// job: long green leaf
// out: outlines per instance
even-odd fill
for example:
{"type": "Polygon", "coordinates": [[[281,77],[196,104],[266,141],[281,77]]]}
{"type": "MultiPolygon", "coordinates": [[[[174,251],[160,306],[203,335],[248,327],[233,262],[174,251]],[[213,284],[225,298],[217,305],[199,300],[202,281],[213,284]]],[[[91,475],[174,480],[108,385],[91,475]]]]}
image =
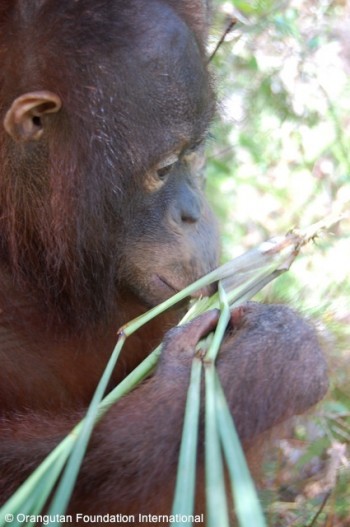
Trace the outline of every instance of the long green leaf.
{"type": "MultiPolygon", "coordinates": [[[[63,514],[67,508],[87,447],[89,441],[98,415],[99,405],[107,388],[110,379],[121,350],[125,341],[125,335],[120,336],[95,392],[85,417],[81,431],[74,446],[59,484],[54,497],[48,511],[49,515],[63,514]]],[[[49,525],[58,526],[59,522],[49,522],[49,525]]]]}
{"type": "Polygon", "coordinates": [[[220,315],[218,323],[208,350],[205,356],[205,361],[208,361],[214,363],[220,348],[230,317],[230,308],[228,302],[226,293],[220,280],[218,288],[220,315]]]}
{"type": "Polygon", "coordinates": [[[72,445],[76,440],[76,431],[79,426],[78,424],[65,438],[45,459],[1,508],[0,513],[0,526],[4,527],[9,524],[5,520],[5,516],[8,512],[15,515],[16,512],[26,514],[32,511],[33,501],[34,503],[40,498],[36,496],[42,480],[49,494],[57,481],[51,478],[52,473],[52,467],[56,467],[57,472],[61,471],[70,453],[72,445]]]}
{"type": "MultiPolygon", "coordinates": [[[[143,378],[152,370],[159,354],[159,350],[153,354],[132,373],[133,377],[129,376],[104,399],[100,402],[119,353],[115,349],[101,380],[87,415],[53,451],[6,503],[0,510],[0,526],[4,525],[4,513],[16,510],[23,512],[32,506],[32,497],[36,495],[36,490],[43,480],[51,492],[68,457],[73,452],[69,461],[57,495],[54,499],[50,511],[58,511],[62,514],[67,505],[94,425],[115,401],[128,392],[143,378]]],[[[319,229],[330,227],[323,221],[302,232],[273,239],[231,261],[198,280],[170,299],[124,326],[122,340],[131,334],[151,319],[199,289],[219,280],[223,280],[223,286],[227,293],[228,299],[233,305],[249,298],[269,281],[281,272],[288,269],[301,246],[314,236],[319,229]]],[[[217,293],[210,299],[196,305],[180,323],[183,323],[199,313],[217,306],[222,302],[217,293]]]]}
{"type": "Polygon", "coordinates": [[[234,505],[236,514],[240,527],[267,527],[262,510],[255,488],[244,454],[234,423],[232,416],[226,401],[217,372],[215,372],[215,382],[217,422],[219,432],[229,473],[232,492],[234,499],[234,505]]]}
{"type": "Polygon", "coordinates": [[[215,392],[215,368],[213,363],[207,363],[205,366],[205,467],[206,489],[207,517],[207,527],[229,527],[229,519],[224,478],[223,463],[222,455],[217,426],[215,392]]]}
{"type": "MultiPolygon", "coordinates": [[[[300,236],[296,235],[293,237],[288,235],[273,238],[263,243],[257,248],[252,249],[244,253],[238,257],[222,265],[188,286],[173,296],[144,314],[136,318],[122,328],[125,336],[129,336],[146,323],[200,289],[221,280],[228,295],[229,304],[241,296],[241,291],[245,290],[249,283],[251,288],[276,270],[283,272],[287,270],[297,253],[298,247],[301,243],[300,236]]],[[[210,301],[211,307],[215,307],[213,303],[214,295],[210,301]]],[[[217,294],[217,301],[219,304],[219,298],[217,294]]],[[[183,320],[188,320],[186,315],[183,320]]]]}
{"type": "MultiPolygon", "coordinates": [[[[188,516],[192,515],[194,511],[195,497],[196,468],[199,420],[200,410],[200,399],[201,381],[202,361],[195,357],[192,364],[190,384],[188,389],[183,429],[179,459],[175,492],[172,514],[188,516]]],[[[171,523],[171,527],[191,527],[193,522],[179,522],[171,523]]]]}

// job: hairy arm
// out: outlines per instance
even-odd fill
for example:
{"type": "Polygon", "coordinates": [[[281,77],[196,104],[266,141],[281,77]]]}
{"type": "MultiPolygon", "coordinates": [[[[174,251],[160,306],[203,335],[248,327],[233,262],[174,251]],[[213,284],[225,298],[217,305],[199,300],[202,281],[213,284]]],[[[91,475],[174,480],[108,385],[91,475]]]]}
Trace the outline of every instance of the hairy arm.
{"type": "MultiPolygon", "coordinates": [[[[166,337],[159,367],[154,376],[116,404],[96,428],[82,470],[72,506],[73,511],[113,512],[117,513],[168,511],[172,496],[190,368],[196,342],[214,326],[218,314],[211,312],[188,325],[171,331],[166,337]]],[[[251,303],[233,317],[234,326],[226,337],[218,359],[219,374],[242,440],[249,443],[261,433],[294,414],[305,411],[323,396],[327,388],[326,364],[315,334],[309,325],[284,306],[268,306],[251,303]]],[[[33,469],[82,416],[83,412],[69,415],[69,410],[62,410],[60,414],[29,413],[3,420],[0,444],[0,496],[7,496],[33,469]]]]}

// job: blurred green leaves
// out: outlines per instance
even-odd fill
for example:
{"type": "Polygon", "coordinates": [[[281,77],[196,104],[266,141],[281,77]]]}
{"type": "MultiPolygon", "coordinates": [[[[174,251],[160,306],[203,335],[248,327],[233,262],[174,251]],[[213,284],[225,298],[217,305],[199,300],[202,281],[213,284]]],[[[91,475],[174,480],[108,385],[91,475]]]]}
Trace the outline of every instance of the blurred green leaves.
{"type": "MultiPolygon", "coordinates": [[[[231,19],[236,18],[237,22],[211,62],[211,67],[218,89],[218,109],[208,149],[208,195],[220,220],[223,243],[223,260],[228,259],[259,243],[273,232],[284,232],[294,225],[306,225],[332,212],[350,212],[350,42],[349,38],[350,8],[346,2],[298,0],[258,2],[227,0],[214,0],[214,23],[209,45],[212,50],[231,19]]],[[[317,251],[307,248],[295,263],[292,271],[267,287],[259,298],[269,302],[285,302],[314,317],[314,322],[321,332],[331,363],[331,390],[329,400],[319,409],[320,417],[316,423],[303,427],[303,435],[294,433],[302,455],[297,470],[285,460],[287,476],[280,467],[275,477],[286,485],[293,479],[302,480],[307,477],[309,465],[326,466],[334,441],[348,446],[350,439],[349,402],[350,350],[350,273],[349,269],[350,223],[348,219],[333,230],[333,240],[316,239],[317,251]]],[[[300,527],[311,524],[323,497],[307,500],[301,489],[294,490],[296,501],[290,503],[276,494],[268,521],[270,526],[290,524],[300,527]],[[304,504],[298,508],[297,501],[304,504]]],[[[332,495],[315,525],[321,525],[329,515],[337,525],[350,525],[348,498],[350,491],[349,469],[342,466],[332,495]]]]}

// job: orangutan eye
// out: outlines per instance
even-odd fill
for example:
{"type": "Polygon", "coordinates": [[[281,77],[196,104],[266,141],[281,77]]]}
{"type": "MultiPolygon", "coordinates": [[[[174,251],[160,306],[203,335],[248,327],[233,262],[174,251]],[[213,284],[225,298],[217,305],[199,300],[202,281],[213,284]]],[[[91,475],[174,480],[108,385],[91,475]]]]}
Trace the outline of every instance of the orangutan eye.
{"type": "Polygon", "coordinates": [[[169,173],[172,169],[174,165],[174,163],[169,165],[168,165],[158,170],[157,171],[157,175],[160,180],[165,180],[169,173]]]}
{"type": "Polygon", "coordinates": [[[145,186],[146,190],[150,192],[154,192],[160,189],[166,182],[170,173],[175,165],[179,160],[179,156],[176,154],[171,154],[166,157],[152,169],[146,174],[145,182],[145,186]]]}
{"type": "Polygon", "coordinates": [[[157,176],[160,180],[164,182],[176,163],[177,163],[179,159],[177,155],[173,154],[172,154],[157,166],[156,170],[157,176]]]}

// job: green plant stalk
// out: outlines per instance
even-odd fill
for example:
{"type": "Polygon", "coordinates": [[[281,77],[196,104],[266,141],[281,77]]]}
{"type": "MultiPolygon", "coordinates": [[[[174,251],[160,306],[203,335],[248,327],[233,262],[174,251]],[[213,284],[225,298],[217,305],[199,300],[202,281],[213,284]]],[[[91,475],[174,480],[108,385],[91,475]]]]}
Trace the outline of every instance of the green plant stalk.
{"type": "MultiPolygon", "coordinates": [[[[17,511],[22,513],[31,507],[32,497],[43,478],[45,480],[45,484],[43,492],[39,501],[45,503],[47,498],[51,492],[58,479],[70,455],[74,459],[70,463],[72,467],[67,477],[72,477],[72,488],[69,480],[66,484],[65,492],[61,492],[55,495],[53,504],[63,493],[63,502],[58,502],[60,507],[57,512],[65,511],[80,467],[93,426],[96,420],[96,416],[98,409],[97,405],[104,393],[110,377],[112,373],[121,349],[125,341],[124,336],[119,339],[97,388],[92,402],[84,419],[77,424],[61,443],[57,446],[8,501],[4,505],[1,509],[0,525],[7,525],[4,523],[4,516],[7,511],[12,512],[17,511]],[[73,456],[74,452],[81,454],[81,459],[78,465],[76,459],[80,456],[73,456]]],[[[62,488],[62,482],[65,483],[62,479],[58,489],[62,488]]],[[[54,514],[51,507],[49,513],[54,514]]],[[[65,469],[69,468],[69,464],[67,464],[65,469]]]]}
{"type": "MultiPolygon", "coordinates": [[[[193,514],[194,509],[195,487],[196,459],[198,436],[198,426],[200,406],[200,385],[201,361],[198,357],[198,351],[193,360],[190,383],[188,390],[186,405],[182,439],[179,459],[177,480],[174,500],[173,505],[173,514],[179,514],[188,515],[193,514]]],[[[207,349],[206,356],[206,361],[213,362],[216,356],[230,316],[229,306],[228,305],[225,292],[219,282],[219,295],[221,299],[221,312],[218,324],[215,333],[210,340],[210,344],[206,347],[206,342],[202,339],[197,348],[202,348],[207,349]]],[[[185,524],[177,522],[172,524],[172,527],[179,527],[185,524]]],[[[193,309],[191,318],[196,316],[197,312],[193,309]]]]}
{"type": "Polygon", "coordinates": [[[99,417],[102,417],[109,409],[112,406],[122,397],[131,391],[148,376],[150,375],[157,365],[161,352],[162,345],[160,345],[152,352],[122,381],[101,401],[99,408],[99,417]]]}
{"type": "Polygon", "coordinates": [[[9,524],[5,521],[5,514],[10,513],[14,514],[19,513],[30,514],[34,500],[34,504],[37,498],[37,490],[42,480],[46,482],[47,495],[51,492],[54,486],[55,482],[54,480],[51,485],[47,480],[47,475],[50,475],[53,465],[60,472],[65,464],[70,452],[72,444],[76,439],[76,433],[80,426],[80,422],[57,446],[44,460],[17,490],[2,507],[0,513],[0,526],[4,527],[9,524]]]}
{"type": "MultiPolygon", "coordinates": [[[[30,513],[33,493],[35,493],[34,502],[38,499],[36,496],[36,489],[43,478],[45,482],[44,488],[47,496],[51,493],[62,469],[67,460],[78,437],[84,422],[83,418],[44,460],[1,508],[0,515],[0,527],[5,527],[9,524],[5,522],[4,517],[6,513],[30,513]],[[51,476],[52,467],[57,467],[58,474],[53,479],[51,476]],[[29,503],[28,511],[26,506],[29,503]]],[[[157,364],[161,349],[159,345],[148,357],[106,396],[100,404],[96,418],[97,422],[116,401],[129,392],[146,377],[151,373],[157,364]]],[[[63,515],[63,510],[59,512],[63,515]]]]}
{"type": "MultiPolygon", "coordinates": [[[[31,515],[36,516],[41,512],[48,498],[52,491],[51,485],[47,485],[47,480],[53,481],[57,481],[60,474],[64,465],[65,464],[54,463],[50,468],[50,472],[45,476],[47,477],[41,479],[38,485],[35,489],[35,492],[31,495],[31,499],[29,501],[31,503],[30,510],[26,513],[31,515]]],[[[30,527],[32,525],[34,526],[38,524],[35,520],[34,522],[27,523],[30,527]]],[[[23,512],[21,509],[19,512],[23,512]]],[[[27,502],[29,506],[30,503],[27,502]]]]}
{"type": "MultiPolygon", "coordinates": [[[[220,439],[223,447],[239,443],[241,456],[233,456],[234,447],[230,451],[230,456],[225,456],[229,471],[231,486],[241,501],[241,494],[249,490],[249,498],[256,497],[255,502],[252,498],[250,501],[251,509],[249,509],[250,515],[247,523],[241,513],[241,509],[239,506],[237,516],[240,527],[261,527],[266,524],[260,522],[261,518],[265,522],[261,507],[256,495],[255,487],[250,475],[234,424],[231,417],[232,427],[228,427],[223,419],[221,395],[224,398],[216,368],[214,368],[214,362],[219,351],[230,316],[230,307],[228,303],[228,297],[221,280],[218,285],[218,293],[220,301],[221,316],[212,342],[204,359],[210,363],[206,367],[206,397],[213,398],[213,404],[215,405],[216,423],[211,423],[211,428],[215,428],[217,437],[220,439]],[[241,491],[243,485],[238,485],[237,479],[233,479],[232,465],[235,471],[243,472],[245,477],[244,482],[243,491],[241,491]]],[[[283,270],[279,270],[265,276],[260,276],[258,280],[253,280],[242,293],[239,300],[237,298],[234,304],[239,305],[248,298],[250,298],[264,285],[280,274],[283,270]]],[[[212,506],[213,514],[213,519],[209,513],[208,527],[215,526],[215,502],[212,506]]],[[[210,445],[209,440],[214,442],[214,446],[217,439],[212,438],[206,438],[206,449],[209,449],[210,445]]],[[[220,488],[220,500],[226,499],[225,488],[220,488]]],[[[209,502],[212,489],[207,489],[207,493],[208,511],[209,511],[209,502]]],[[[207,456],[211,458],[214,455],[208,450],[207,456]]],[[[226,400],[224,399],[229,418],[230,416],[226,400]]],[[[217,477],[219,477],[219,471],[223,469],[219,467],[217,477]]],[[[221,479],[224,486],[224,479],[222,475],[221,479]]],[[[214,485],[215,480],[210,483],[214,485]]],[[[223,520],[224,519],[220,519],[220,525],[223,520]]],[[[219,448],[216,444],[215,449],[219,448]]],[[[205,419],[208,420],[207,414],[205,419]]]]}
{"type": "MultiPolygon", "coordinates": [[[[0,515],[0,527],[5,527],[7,524],[4,519],[5,513],[14,513],[15,511],[23,513],[27,512],[26,503],[31,501],[31,496],[43,477],[45,480],[45,486],[48,496],[51,492],[65,463],[68,458],[77,439],[84,422],[83,418],[44,460],[1,508],[0,515]],[[56,479],[52,479],[49,472],[57,463],[58,475],[56,479]]],[[[116,401],[129,392],[146,377],[151,373],[157,364],[161,349],[159,345],[148,357],[106,396],[100,404],[96,418],[97,422],[116,401]]],[[[59,512],[63,515],[63,510],[59,512]]],[[[28,508],[28,514],[31,512],[28,508]]]]}
{"type": "MultiPolygon", "coordinates": [[[[172,510],[173,515],[181,514],[188,516],[193,514],[195,499],[196,465],[198,441],[198,433],[200,409],[201,376],[202,368],[202,360],[196,356],[193,360],[191,371],[191,377],[187,395],[181,445],[179,457],[177,477],[174,500],[172,510]]],[[[173,522],[170,527],[192,527],[192,522],[173,522]]]]}
{"type": "MultiPolygon", "coordinates": [[[[161,344],[147,357],[101,401],[99,408],[99,418],[116,402],[123,396],[130,392],[134,387],[151,373],[156,366],[161,353],[161,344]]],[[[264,286],[281,274],[282,271],[276,271],[270,275],[264,278],[260,281],[246,288],[241,290],[241,295],[240,299],[230,303],[230,309],[250,299],[264,286]]],[[[200,307],[196,310],[196,304],[201,304],[202,298],[192,306],[190,316],[185,315],[178,325],[182,325],[193,319],[200,314],[207,310],[213,309],[218,306],[217,302],[214,303],[206,302],[206,309],[204,310],[200,307]]],[[[225,292],[226,299],[233,295],[225,292]]]]}
{"type": "MultiPolygon", "coordinates": [[[[215,414],[213,410],[215,406],[217,397],[214,374],[215,375],[214,363],[222,341],[230,316],[230,310],[226,293],[220,281],[218,291],[221,313],[216,330],[210,341],[205,357],[206,403],[206,489],[208,509],[208,526],[223,525],[229,525],[227,506],[225,511],[226,497],[223,475],[223,467],[219,439],[216,429],[215,414]]],[[[173,513],[180,513],[186,515],[192,514],[194,509],[194,488],[195,482],[193,476],[195,468],[190,465],[196,460],[193,449],[188,450],[188,436],[194,438],[197,442],[198,434],[199,400],[195,402],[195,408],[190,407],[193,402],[188,396],[187,400],[183,438],[181,445],[180,459],[185,464],[179,464],[175,496],[173,508],[173,513]],[[186,485],[186,466],[192,467],[188,472],[191,476],[190,490],[186,485]],[[192,411],[198,412],[195,420],[191,421],[190,415],[192,411]],[[182,458],[183,450],[188,454],[182,458]]],[[[251,297],[255,293],[255,289],[259,290],[261,285],[255,282],[246,287],[245,296],[251,297]]],[[[200,390],[200,386],[193,386],[191,378],[189,390],[195,389],[200,390]]],[[[265,276],[261,281],[267,283],[274,277],[265,276]]],[[[192,317],[199,315],[194,308],[192,317]]],[[[184,524],[177,523],[171,527],[179,527],[184,524]]],[[[271,274],[277,275],[280,271],[271,274]]],[[[241,299],[238,304],[246,299],[241,299]]],[[[193,360],[198,362],[198,357],[193,360]]]]}
{"type": "MultiPolygon", "coordinates": [[[[275,271],[281,269],[288,270],[295,248],[292,242],[278,250],[274,250],[273,245],[281,244],[280,238],[276,238],[262,244],[264,248],[252,249],[231,261],[219,267],[193,283],[167,300],[126,324],[119,331],[127,337],[133,333],[145,324],[177,303],[190,296],[198,290],[221,280],[228,295],[228,302],[231,303],[231,296],[234,298],[239,297],[241,290],[245,290],[248,284],[256,284],[275,271]],[[287,260],[288,266],[284,266],[287,260]]],[[[209,301],[210,308],[218,307],[220,301],[218,295],[213,295],[209,301]],[[215,305],[214,298],[217,302],[215,305]]],[[[187,321],[191,319],[185,316],[183,320],[187,321]]],[[[207,308],[202,311],[198,311],[197,314],[207,310],[207,308]]],[[[204,305],[208,303],[204,301],[204,305]]]]}
{"type": "MultiPolygon", "coordinates": [[[[225,280],[220,281],[222,287],[225,291],[228,305],[232,308],[249,300],[266,285],[287,270],[285,269],[275,269],[268,268],[268,269],[259,273],[258,277],[254,277],[235,287],[234,291],[226,287],[225,280]]],[[[213,297],[199,299],[192,305],[190,309],[181,320],[180,324],[186,323],[203,313],[212,309],[220,309],[221,301],[218,292],[211,296],[213,297]]]]}
{"type": "MultiPolygon", "coordinates": [[[[167,301],[161,304],[152,310],[129,323],[122,329],[120,338],[123,342],[126,337],[130,335],[155,316],[172,306],[177,302],[188,296],[192,292],[209,284],[208,280],[215,280],[218,276],[223,277],[229,276],[234,267],[238,269],[242,265],[247,265],[246,255],[243,255],[234,261],[240,261],[237,265],[227,264],[210,273],[167,301]]],[[[17,510],[22,513],[25,504],[25,500],[30,498],[22,497],[26,494],[20,491],[27,491],[27,495],[31,493],[33,479],[31,479],[41,467],[41,464],[10,499],[1,509],[1,514],[10,511],[17,510]],[[12,501],[18,508],[13,508],[12,501]]],[[[106,397],[101,403],[100,409],[103,413],[94,411],[95,416],[94,423],[107,411],[109,407],[123,395],[132,389],[133,385],[128,387],[128,379],[135,374],[134,379],[139,373],[139,366],[106,397]]],[[[268,269],[259,272],[259,278],[251,279],[249,285],[245,284],[246,277],[245,273],[240,273],[239,282],[243,282],[238,292],[236,288],[235,294],[229,294],[233,299],[245,293],[246,294],[249,289],[258,288],[257,283],[266,277],[271,270],[271,265],[268,265],[268,269]]],[[[64,444],[63,450],[66,450],[65,459],[69,457],[86,418],[84,418],[72,431],[66,439],[74,437],[74,441],[63,441],[57,448],[64,444]]],[[[182,324],[200,314],[192,309],[190,316],[183,319],[182,324]]],[[[55,480],[47,479],[47,487],[52,490],[59,476],[55,480]]],[[[219,305],[219,298],[217,298],[215,303],[206,303],[208,307],[200,312],[219,305]]],[[[152,363],[157,358],[157,354],[151,355],[146,360],[150,359],[152,363]]],[[[50,465],[56,459],[49,456],[43,463],[48,460],[50,465]]],[[[81,458],[80,465],[74,468],[74,472],[78,473],[82,460],[82,456],[76,456],[81,458]]],[[[60,508],[59,512],[63,514],[67,507],[67,503],[64,508],[60,508]]],[[[112,356],[115,356],[115,349],[119,347],[119,339],[112,356]]],[[[280,264],[280,258],[274,265],[275,267],[280,264]]],[[[67,497],[63,499],[68,503],[67,497]]],[[[63,493],[68,497],[68,492],[63,493]]],[[[142,375],[148,375],[145,371],[142,375]]],[[[93,414],[91,413],[91,419],[93,414]]]]}
{"type": "Polygon", "coordinates": [[[220,304],[219,307],[220,311],[220,315],[219,320],[217,326],[215,330],[213,339],[205,356],[205,362],[210,362],[214,363],[216,359],[221,344],[230,318],[230,309],[226,293],[221,281],[220,281],[218,285],[218,292],[220,304]]]}
{"type": "MultiPolygon", "coordinates": [[[[110,358],[101,378],[88,409],[87,413],[83,421],[83,424],[68,461],[53,499],[48,510],[48,514],[54,515],[66,510],[77,479],[81,464],[85,455],[88,443],[91,436],[98,412],[98,407],[106,390],[121,350],[126,338],[123,334],[118,340],[118,342],[110,358]]],[[[53,526],[59,525],[59,522],[49,522],[53,526]]]]}
{"type": "MultiPolygon", "coordinates": [[[[240,290],[229,291],[228,297],[229,301],[236,305],[249,298],[265,284],[281,272],[288,269],[290,264],[295,257],[301,245],[310,240],[321,229],[328,228],[342,218],[340,216],[326,218],[317,224],[291,236],[288,241],[288,236],[272,240],[224,265],[192,284],[175,296],[124,326],[121,331],[122,337],[126,337],[153,318],[200,288],[223,278],[223,287],[229,289],[240,285],[240,290]],[[277,248],[271,248],[271,241],[277,248]]],[[[30,500],[35,486],[41,478],[47,476],[49,467],[56,462],[62,464],[60,468],[54,471],[55,474],[60,473],[61,469],[75,444],[85,421],[84,418],[53,451],[6,503],[0,510],[0,525],[4,525],[2,518],[6,511],[16,510],[23,512],[26,500],[30,500]]],[[[141,364],[131,382],[129,376],[112,392],[90,413],[89,422],[84,429],[88,431],[91,426],[91,421],[96,422],[113,403],[135,386],[137,377],[144,378],[156,364],[158,353],[149,355],[150,363],[141,364]],[[94,420],[92,417],[95,412],[94,420]]],[[[198,306],[191,310],[197,314],[218,305],[220,300],[218,298],[202,303],[206,308],[198,310],[198,306]]],[[[52,489],[55,483],[47,480],[47,483],[52,489]]],[[[181,323],[187,321],[185,316],[181,323]]],[[[91,433],[91,428],[87,438],[91,433]]]]}
{"type": "Polygon", "coordinates": [[[240,527],[267,527],[267,526],[256,491],[244,454],[234,423],[233,419],[226,400],[217,372],[215,372],[215,383],[217,423],[225,458],[229,473],[232,493],[236,515],[239,522],[240,527]]]}
{"type": "Polygon", "coordinates": [[[200,289],[207,286],[212,283],[217,281],[220,278],[219,267],[193,283],[160,304],[151,309],[146,313],[136,318],[130,323],[125,324],[120,330],[128,337],[129,336],[148,322],[160,314],[161,314],[172,307],[176,304],[188,297],[200,289]]]}
{"type": "MultiPolygon", "coordinates": [[[[63,513],[66,509],[82,462],[93,427],[96,422],[109,408],[113,404],[122,396],[129,392],[137,383],[150,373],[157,361],[161,349],[155,350],[159,353],[154,352],[142,363],[99,404],[98,403],[101,399],[109,380],[126,337],[122,335],[113,353],[96,391],[94,398],[85,417],[74,430],[73,435],[78,436],[75,442],[71,447],[71,454],[56,494],[48,512],[53,515],[59,513],[63,513]]],[[[63,463],[59,469],[55,471],[55,478],[50,477],[51,486],[46,485],[47,495],[49,495],[61,472],[63,463]]],[[[217,329],[223,333],[228,321],[223,323],[224,317],[222,314],[217,329]]],[[[129,331],[136,331],[138,328],[130,324],[129,331]]],[[[216,337],[216,351],[221,343],[216,337]]],[[[226,312],[225,317],[229,317],[229,313],[226,312]]],[[[218,331],[214,332],[218,336],[218,331]]]]}
{"type": "Polygon", "coordinates": [[[220,441],[216,424],[217,420],[216,414],[215,389],[215,367],[213,363],[206,363],[204,368],[205,372],[205,476],[206,492],[207,514],[207,527],[229,527],[230,524],[229,519],[224,478],[223,463],[220,441]]]}
{"type": "MultiPolygon", "coordinates": [[[[14,519],[11,523],[11,527],[19,527],[24,524],[17,520],[17,513],[20,512],[26,515],[36,515],[36,508],[38,501],[40,505],[40,503],[42,492],[45,487],[43,483],[46,480],[42,479],[35,488],[26,502],[26,508],[22,510],[22,509],[16,511],[14,515],[14,519]]],[[[1,525],[8,525],[8,522],[5,521],[5,517],[1,517],[1,525]]],[[[26,523],[26,525],[35,525],[35,523],[31,522],[30,523],[26,523]]]]}
{"type": "Polygon", "coordinates": [[[217,289],[220,302],[220,315],[218,323],[208,349],[204,358],[205,384],[205,470],[207,513],[207,527],[229,527],[230,523],[227,504],[222,454],[218,431],[216,424],[217,420],[216,415],[215,370],[215,360],[225,332],[230,316],[230,311],[226,294],[220,281],[217,289]]]}

